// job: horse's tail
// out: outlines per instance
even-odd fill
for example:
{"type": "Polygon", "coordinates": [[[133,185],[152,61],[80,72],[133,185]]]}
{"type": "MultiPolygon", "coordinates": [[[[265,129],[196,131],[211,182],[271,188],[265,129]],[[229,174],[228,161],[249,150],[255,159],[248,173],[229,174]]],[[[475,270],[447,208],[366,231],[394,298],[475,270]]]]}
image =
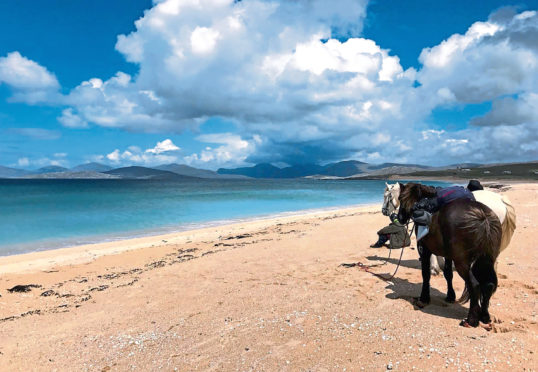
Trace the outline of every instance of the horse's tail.
{"type": "Polygon", "coordinates": [[[502,224],[502,235],[500,247],[501,253],[509,244],[516,228],[516,218],[515,209],[511,202],[506,196],[502,195],[502,201],[506,208],[506,216],[502,224]]]}
{"type": "MultiPolygon", "coordinates": [[[[483,286],[492,287],[483,289],[493,293],[497,286],[497,279],[494,267],[495,262],[500,252],[500,248],[502,233],[501,225],[497,216],[487,207],[478,203],[468,209],[462,219],[462,223],[460,227],[468,231],[473,238],[472,244],[477,258],[471,264],[470,271],[470,275],[475,277],[479,281],[481,290],[483,286]]],[[[464,303],[469,300],[469,291],[467,284],[458,302],[464,303]]]]}

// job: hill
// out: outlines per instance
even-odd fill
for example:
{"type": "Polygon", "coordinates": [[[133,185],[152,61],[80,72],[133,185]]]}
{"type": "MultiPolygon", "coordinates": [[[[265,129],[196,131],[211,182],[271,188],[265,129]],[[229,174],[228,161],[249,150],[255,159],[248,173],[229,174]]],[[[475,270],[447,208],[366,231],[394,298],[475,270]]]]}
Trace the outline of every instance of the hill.
{"type": "Polygon", "coordinates": [[[481,165],[477,167],[470,167],[466,168],[460,167],[454,169],[417,171],[408,174],[409,176],[418,177],[422,176],[431,177],[449,177],[469,179],[525,179],[538,180],[538,161],[533,162],[497,164],[493,165],[481,165]]]}
{"type": "Polygon", "coordinates": [[[74,171],[69,171],[65,172],[58,172],[46,173],[30,175],[23,177],[29,179],[117,179],[121,178],[120,176],[102,173],[98,172],[86,171],[72,172],[74,171]]]}
{"type": "Polygon", "coordinates": [[[59,166],[55,166],[51,165],[52,166],[47,166],[40,168],[35,171],[35,173],[40,174],[46,173],[63,172],[69,171],[69,169],[64,167],[59,166]]]}
{"type": "Polygon", "coordinates": [[[71,171],[76,172],[104,172],[112,170],[113,168],[107,165],[99,163],[94,162],[90,162],[90,163],[81,164],[71,168],[71,171]]]}
{"type": "Polygon", "coordinates": [[[0,178],[16,178],[23,177],[32,173],[32,172],[24,170],[2,166],[0,166],[0,178]]]}
{"type": "Polygon", "coordinates": [[[252,167],[246,167],[231,169],[220,168],[217,172],[218,174],[235,175],[241,175],[256,178],[281,178],[281,168],[279,168],[267,163],[262,163],[256,165],[252,167]]]}
{"type": "Polygon", "coordinates": [[[199,179],[195,177],[184,176],[168,171],[161,170],[137,166],[132,166],[126,167],[119,168],[104,172],[105,174],[114,175],[127,179],[149,179],[172,180],[186,180],[190,179],[192,180],[199,179]]]}
{"type": "Polygon", "coordinates": [[[214,171],[197,168],[181,164],[171,163],[173,164],[166,164],[160,165],[153,168],[155,169],[172,172],[181,175],[185,176],[202,178],[213,179],[220,178],[218,179],[229,178],[246,178],[246,176],[237,175],[219,174],[214,171]]]}
{"type": "Polygon", "coordinates": [[[315,178],[317,177],[322,178],[327,176],[332,177],[348,177],[358,175],[377,175],[390,174],[396,171],[401,172],[411,172],[429,167],[414,164],[410,165],[391,163],[387,163],[379,165],[374,165],[354,160],[349,160],[328,164],[324,166],[313,164],[295,165],[283,168],[279,168],[267,163],[258,164],[252,167],[247,167],[231,169],[226,169],[222,168],[217,171],[220,174],[227,174],[244,175],[256,178],[297,178],[306,177],[315,178]]]}

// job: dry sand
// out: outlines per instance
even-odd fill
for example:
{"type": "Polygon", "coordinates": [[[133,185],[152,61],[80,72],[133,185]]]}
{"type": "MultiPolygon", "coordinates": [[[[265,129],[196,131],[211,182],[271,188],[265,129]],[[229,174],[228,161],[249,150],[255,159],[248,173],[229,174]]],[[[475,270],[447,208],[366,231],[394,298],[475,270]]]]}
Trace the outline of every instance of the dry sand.
{"type": "MultiPolygon", "coordinates": [[[[368,248],[387,219],[379,213],[380,206],[350,209],[238,224],[162,236],[0,258],[0,370],[222,370],[311,371],[356,370],[535,370],[538,365],[538,327],[537,323],[538,273],[537,221],[538,217],[538,184],[517,184],[505,192],[516,206],[518,225],[510,246],[499,258],[499,288],[492,300],[491,311],[496,320],[494,331],[488,332],[482,328],[468,329],[457,325],[467,314],[467,306],[443,303],[446,284],[442,276],[432,278],[432,304],[421,311],[412,306],[412,297],[419,295],[421,280],[417,250],[406,249],[396,279],[386,282],[360,269],[339,267],[343,262],[383,263],[388,250],[368,248]],[[35,284],[41,286],[25,293],[9,293],[7,289],[19,284],[35,284]]],[[[371,269],[379,273],[393,272],[400,250],[395,250],[390,263],[371,269]]],[[[455,287],[459,296],[463,287],[462,280],[455,274],[455,287]]]]}

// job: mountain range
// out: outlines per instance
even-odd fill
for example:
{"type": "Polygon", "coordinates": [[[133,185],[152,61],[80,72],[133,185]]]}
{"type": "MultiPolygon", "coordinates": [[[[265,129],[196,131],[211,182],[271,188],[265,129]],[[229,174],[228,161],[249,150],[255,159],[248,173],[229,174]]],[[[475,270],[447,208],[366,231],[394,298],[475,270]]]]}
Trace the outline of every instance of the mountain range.
{"type": "Polygon", "coordinates": [[[220,168],[216,173],[230,175],[242,175],[254,178],[292,178],[321,176],[338,177],[347,177],[359,175],[379,175],[403,172],[407,173],[419,170],[428,169],[432,167],[413,164],[386,163],[380,164],[369,164],[364,162],[353,160],[348,160],[324,165],[311,164],[295,165],[283,168],[279,168],[273,165],[266,163],[258,164],[252,167],[247,167],[231,169],[220,168]]]}
{"type": "Polygon", "coordinates": [[[0,178],[20,178],[43,179],[158,179],[177,180],[198,179],[202,178],[207,179],[224,179],[249,178],[242,175],[229,175],[219,174],[214,171],[204,169],[200,169],[180,164],[164,164],[152,168],[137,166],[114,168],[101,163],[91,162],[92,163],[81,164],[69,169],[61,166],[49,166],[30,171],[2,166],[0,166],[0,178]]]}
{"type": "Polygon", "coordinates": [[[221,168],[217,172],[209,170],[196,168],[181,164],[164,164],[152,168],[139,166],[115,168],[99,163],[88,163],[79,165],[70,169],[58,166],[48,166],[31,171],[0,166],[0,178],[76,179],[150,179],[175,180],[258,178],[308,178],[329,179],[333,178],[342,179],[388,178],[393,175],[426,176],[457,176],[491,177],[495,175],[510,177],[537,179],[538,171],[538,162],[484,165],[473,163],[463,163],[440,167],[434,167],[417,164],[406,164],[394,163],[372,164],[354,160],[347,160],[324,165],[312,164],[296,165],[280,168],[268,163],[263,163],[248,167],[235,168],[231,169],[221,168]]]}

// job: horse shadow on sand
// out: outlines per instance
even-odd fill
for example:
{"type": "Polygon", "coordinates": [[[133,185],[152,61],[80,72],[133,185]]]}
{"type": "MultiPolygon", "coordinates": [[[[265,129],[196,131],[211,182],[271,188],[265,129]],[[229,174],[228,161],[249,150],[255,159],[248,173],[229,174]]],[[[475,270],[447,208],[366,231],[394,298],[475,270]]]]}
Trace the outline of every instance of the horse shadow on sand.
{"type": "MultiPolygon", "coordinates": [[[[394,300],[402,299],[412,304],[415,310],[419,310],[428,314],[451,319],[457,319],[461,320],[467,316],[468,309],[457,302],[453,303],[448,303],[445,301],[446,293],[430,286],[431,302],[427,307],[420,308],[415,305],[415,300],[420,294],[422,287],[422,282],[414,283],[406,279],[398,277],[398,272],[395,277],[388,281],[386,288],[393,292],[389,293],[385,297],[394,300]]],[[[415,259],[413,260],[402,260],[400,264],[402,266],[419,270],[421,269],[419,260],[415,259]]],[[[386,261],[388,258],[376,256],[368,256],[367,259],[371,261],[386,261]]],[[[387,262],[396,265],[398,264],[398,258],[389,258],[387,262]]],[[[446,290],[446,285],[441,289],[446,290]]]]}

